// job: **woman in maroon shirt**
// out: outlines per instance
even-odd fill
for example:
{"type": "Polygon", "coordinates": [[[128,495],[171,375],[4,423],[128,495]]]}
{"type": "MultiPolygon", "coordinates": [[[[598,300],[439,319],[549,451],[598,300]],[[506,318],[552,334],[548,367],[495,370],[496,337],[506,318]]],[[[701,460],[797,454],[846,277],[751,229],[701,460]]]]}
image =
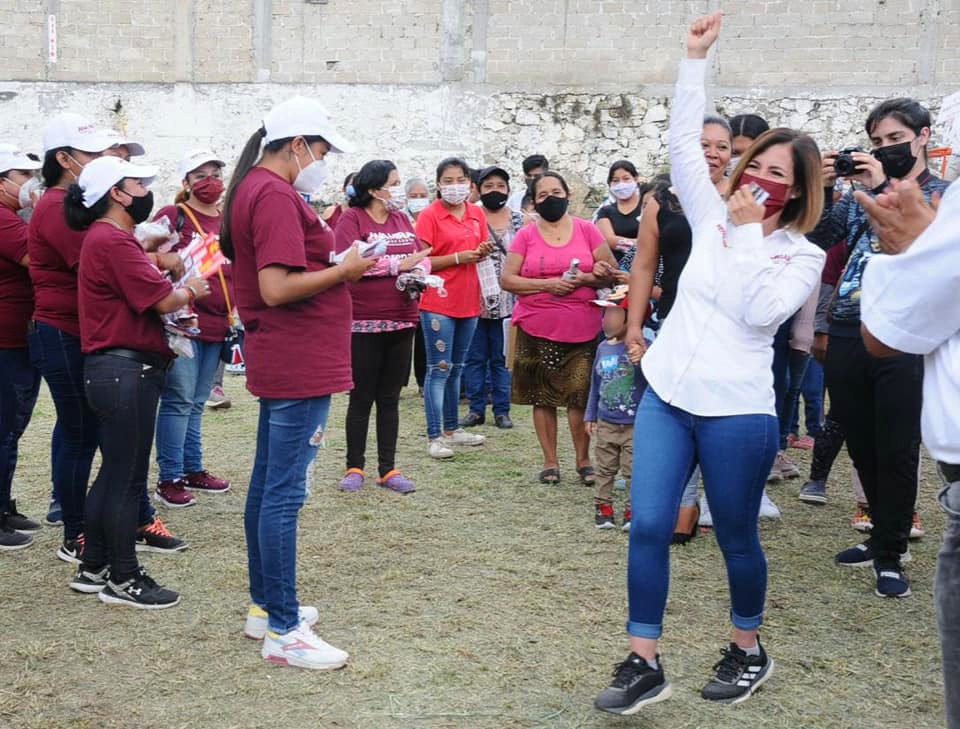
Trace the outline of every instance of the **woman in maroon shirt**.
{"type": "Polygon", "coordinates": [[[332,669],[344,666],[349,656],[316,636],[310,628],[318,619],[317,609],[299,606],[296,588],[296,538],[298,513],[305,499],[307,475],[323,437],[331,394],[351,390],[350,347],[351,301],[345,282],[358,279],[376,261],[362,258],[354,245],[337,264],[334,234],[301,197],[316,194],[326,179],[326,154],[346,148],[320,104],[299,96],[278,105],[268,114],[262,126],[246,143],[228,189],[221,232],[221,246],[232,262],[238,309],[246,330],[245,353],[248,390],[261,399],[256,452],[246,504],[245,521],[251,600],[244,633],[264,640],[260,655],[268,661],[314,669],[332,669]]]}
{"type": "MultiPolygon", "coordinates": [[[[222,275],[211,279],[211,294],[194,307],[199,331],[190,339],[194,357],[178,357],[167,376],[159,407],[156,444],[159,479],[156,488],[156,498],[170,507],[185,507],[195,504],[194,490],[210,493],[226,493],[231,483],[204,470],[201,440],[202,415],[220,362],[221,349],[229,331],[231,313],[228,309],[227,300],[233,305],[233,296],[230,290],[230,264],[221,269],[222,275]]],[[[179,239],[172,249],[178,252],[191,243],[195,236],[219,235],[221,223],[219,204],[223,191],[223,162],[207,149],[187,153],[181,164],[183,190],[178,195],[177,204],[160,209],[154,219],[166,218],[179,233],[179,239]]]]}
{"type": "Polygon", "coordinates": [[[350,286],[353,308],[351,359],[354,387],[351,391],[346,418],[347,471],[339,486],[344,491],[356,491],[363,487],[366,446],[370,411],[375,401],[377,408],[376,419],[379,485],[401,493],[409,493],[415,490],[414,484],[395,468],[396,443],[398,438],[400,393],[409,376],[413,338],[419,316],[419,301],[397,287],[397,275],[419,266],[422,273],[429,273],[428,249],[422,250],[409,217],[405,212],[405,191],[395,164],[386,160],[375,160],[365,164],[353,179],[354,194],[336,229],[337,249],[346,249],[355,241],[384,243],[385,255],[361,279],[350,286]]]}
{"type": "Polygon", "coordinates": [[[170,607],[180,602],[177,592],[160,587],[139,565],[135,551],[139,502],[146,483],[159,395],[174,356],[167,344],[161,314],[173,312],[210,292],[204,279],[194,278],[176,290],[155,265],[133,235],[133,227],[148,218],[153,206],[152,193],[146,189],[154,178],[155,168],[136,166],[112,156],[90,161],[63,200],[67,224],[74,230],[85,231],[78,278],[78,311],[82,350],[85,355],[84,384],[87,401],[97,418],[102,465],[85,504],[85,541],[80,567],[70,587],[81,593],[97,594],[104,603],[151,609],[170,607]]]}
{"type": "Polygon", "coordinates": [[[33,292],[28,272],[27,227],[17,212],[33,206],[32,192],[38,181],[35,174],[41,165],[12,145],[0,144],[0,551],[21,549],[31,545],[33,533],[41,529],[41,525],[20,514],[15,501],[10,499],[12,482],[17,462],[19,440],[30,421],[40,386],[40,373],[30,360],[26,337],[27,328],[33,309],[33,292]]]}

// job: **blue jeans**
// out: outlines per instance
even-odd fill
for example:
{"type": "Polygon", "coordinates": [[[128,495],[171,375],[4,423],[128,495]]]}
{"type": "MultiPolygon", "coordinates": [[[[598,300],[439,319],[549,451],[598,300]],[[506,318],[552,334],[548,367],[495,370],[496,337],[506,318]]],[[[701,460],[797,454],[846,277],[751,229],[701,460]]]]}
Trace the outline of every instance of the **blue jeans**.
{"type": "Polygon", "coordinates": [[[299,621],[299,606],[296,589],[296,542],[298,514],[305,500],[307,472],[315,458],[329,412],[330,396],[298,400],[261,399],[257,436],[256,454],[244,513],[251,600],[269,613],[269,629],[282,634],[297,628],[299,621]]]}
{"type": "Polygon", "coordinates": [[[668,592],[670,547],[681,499],[695,462],[699,463],[713,519],[716,537],[726,564],[732,608],[730,617],[737,628],[749,630],[758,628],[762,622],[768,569],[758,534],[758,516],[762,493],[777,451],[777,419],[770,415],[742,415],[719,417],[698,417],[664,402],[648,387],[638,409],[634,437],[634,462],[643,466],[634,469],[632,485],[632,514],[628,557],[629,635],[655,639],[661,637],[663,616],[668,592]]]}
{"type": "Polygon", "coordinates": [[[13,479],[18,459],[18,450],[19,440],[29,424],[37,398],[41,379],[39,371],[31,363],[28,348],[0,349],[0,514],[8,511],[13,479]]]}
{"type": "Polygon", "coordinates": [[[779,431],[780,437],[779,444],[780,450],[785,450],[787,446],[787,439],[790,432],[790,426],[796,414],[800,394],[803,380],[809,361],[812,359],[809,354],[791,348],[788,355],[787,378],[786,387],[780,409],[778,409],[779,431]]]}
{"type": "Polygon", "coordinates": [[[510,410],[511,378],[510,373],[506,366],[504,347],[503,319],[480,319],[478,321],[467,356],[463,372],[466,393],[470,401],[470,411],[481,415],[485,414],[488,397],[488,387],[492,392],[493,416],[508,415],[510,410]]]}
{"type": "MultiPolygon", "coordinates": [[[[822,365],[811,357],[809,361],[801,383],[799,394],[803,396],[805,417],[805,430],[810,437],[817,438],[823,430],[824,414],[823,408],[824,396],[824,375],[822,365]]],[[[794,400],[793,415],[790,432],[795,434],[799,434],[799,397],[794,400]]]]}
{"type": "Polygon", "coordinates": [[[456,318],[430,312],[421,312],[421,322],[425,345],[427,362],[427,372],[424,387],[424,399],[428,438],[432,440],[441,436],[444,431],[455,431],[458,426],[458,408],[460,392],[460,377],[477,324],[478,317],[456,318]]]}
{"type": "Polygon", "coordinates": [[[203,461],[201,441],[201,426],[205,405],[210,393],[220,360],[221,342],[214,343],[192,340],[194,358],[178,357],[169,371],[161,398],[157,421],[156,444],[160,481],[182,478],[185,474],[200,472],[203,468],[203,461]]]}

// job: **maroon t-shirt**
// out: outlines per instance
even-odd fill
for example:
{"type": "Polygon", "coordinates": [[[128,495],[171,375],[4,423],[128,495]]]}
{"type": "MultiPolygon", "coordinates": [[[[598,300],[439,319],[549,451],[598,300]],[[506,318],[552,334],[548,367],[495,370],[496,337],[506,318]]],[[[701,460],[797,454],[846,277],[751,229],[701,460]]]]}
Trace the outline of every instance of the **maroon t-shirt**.
{"type": "MultiPolygon", "coordinates": [[[[220,277],[216,275],[209,279],[211,294],[193,303],[193,309],[197,312],[200,334],[195,338],[207,342],[222,342],[226,337],[229,330],[228,309],[220,277]]],[[[204,234],[211,233],[219,235],[221,220],[220,216],[212,217],[190,208],[203,230],[204,234]]],[[[196,231],[192,221],[186,213],[182,213],[183,225],[180,231],[180,240],[173,250],[179,251],[190,243],[196,231]]],[[[176,227],[179,209],[176,205],[163,207],[155,216],[154,220],[166,217],[172,227],[176,227]]],[[[234,304],[231,267],[228,262],[222,268],[231,303],[234,304]]]]}
{"type": "Polygon", "coordinates": [[[22,348],[27,346],[27,329],[34,307],[33,290],[28,269],[19,262],[28,254],[27,233],[27,226],[16,212],[5,206],[0,206],[0,348],[22,348]]]}
{"type": "Polygon", "coordinates": [[[234,247],[233,277],[240,316],[246,331],[244,351],[248,389],[256,396],[272,399],[307,399],[350,390],[353,386],[350,358],[351,345],[351,299],[346,285],[338,284],[307,299],[273,307],[267,306],[260,295],[258,273],[267,266],[276,265],[299,271],[322,271],[330,266],[329,258],[336,245],[333,232],[302,199],[289,182],[265,168],[254,167],[235,190],[232,203],[231,234],[234,247]]]}
{"type": "Polygon", "coordinates": [[[63,206],[66,191],[59,188],[49,188],[36,204],[28,229],[28,249],[30,260],[29,270],[34,288],[35,304],[34,319],[60,329],[74,336],[80,337],[77,307],[77,268],[85,233],[69,228],[66,223],[63,206]]]}
{"type": "MultiPolygon", "coordinates": [[[[404,212],[390,212],[386,221],[382,224],[378,223],[361,208],[351,208],[340,217],[335,231],[338,250],[345,250],[355,241],[371,242],[385,240],[387,247],[386,256],[400,260],[418,251],[420,244],[409,218],[404,212]]],[[[406,293],[396,288],[396,276],[365,276],[349,285],[353,307],[353,321],[382,320],[400,322],[416,322],[419,318],[419,304],[406,293]]]]}
{"type": "Polygon", "coordinates": [[[831,247],[827,252],[827,256],[824,268],[822,272],[821,279],[822,283],[836,286],[842,274],[844,268],[846,264],[848,251],[845,239],[831,247]]]}
{"type": "Polygon", "coordinates": [[[153,264],[132,234],[117,228],[110,223],[97,221],[86,232],[80,260],[78,283],[79,322],[82,352],[88,353],[110,348],[123,348],[156,354],[169,358],[175,356],[167,344],[161,317],[152,307],[174,290],[172,285],[153,264]]]}

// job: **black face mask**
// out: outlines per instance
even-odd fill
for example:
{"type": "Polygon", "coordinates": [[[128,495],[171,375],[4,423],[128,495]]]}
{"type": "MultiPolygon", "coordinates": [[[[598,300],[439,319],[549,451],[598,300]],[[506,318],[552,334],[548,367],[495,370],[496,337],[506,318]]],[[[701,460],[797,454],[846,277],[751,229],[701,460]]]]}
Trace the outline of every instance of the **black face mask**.
{"type": "Polygon", "coordinates": [[[144,222],[148,219],[154,206],[154,200],[152,191],[148,191],[144,196],[136,197],[122,189],[120,190],[124,193],[131,196],[132,200],[130,204],[123,208],[130,216],[136,224],[144,222]]]}
{"type": "Polygon", "coordinates": [[[535,204],[535,209],[542,219],[551,223],[556,222],[562,218],[567,212],[569,202],[567,198],[562,198],[554,196],[549,196],[542,201],[535,204]]]}
{"type": "Polygon", "coordinates": [[[499,191],[493,191],[482,194],[480,198],[483,207],[491,211],[497,211],[503,208],[506,204],[508,200],[508,195],[499,191]]]}
{"type": "Polygon", "coordinates": [[[873,156],[881,162],[884,172],[889,178],[901,179],[910,173],[916,162],[917,158],[911,151],[912,142],[902,142],[873,150],[873,156]]]}

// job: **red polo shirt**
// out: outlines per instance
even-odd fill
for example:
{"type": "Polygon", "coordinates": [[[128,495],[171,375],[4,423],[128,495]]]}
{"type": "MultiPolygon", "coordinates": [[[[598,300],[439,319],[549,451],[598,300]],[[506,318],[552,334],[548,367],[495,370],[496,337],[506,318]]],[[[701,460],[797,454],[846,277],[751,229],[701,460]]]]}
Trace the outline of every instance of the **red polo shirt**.
{"type": "Polygon", "coordinates": [[[20,263],[27,254],[27,226],[15,211],[5,206],[0,206],[0,348],[22,348],[27,346],[27,327],[33,311],[34,304],[33,291],[28,269],[20,263]]]}
{"type": "MultiPolygon", "coordinates": [[[[486,218],[480,206],[466,203],[463,218],[459,219],[453,216],[441,200],[437,200],[420,214],[416,227],[417,236],[432,248],[431,256],[444,256],[467,250],[475,250],[480,243],[488,239],[486,218]]],[[[440,297],[435,289],[429,288],[422,294],[420,306],[421,310],[458,318],[466,318],[479,316],[481,309],[480,285],[475,263],[454,265],[436,273],[446,281],[447,298],[440,297]]]]}

